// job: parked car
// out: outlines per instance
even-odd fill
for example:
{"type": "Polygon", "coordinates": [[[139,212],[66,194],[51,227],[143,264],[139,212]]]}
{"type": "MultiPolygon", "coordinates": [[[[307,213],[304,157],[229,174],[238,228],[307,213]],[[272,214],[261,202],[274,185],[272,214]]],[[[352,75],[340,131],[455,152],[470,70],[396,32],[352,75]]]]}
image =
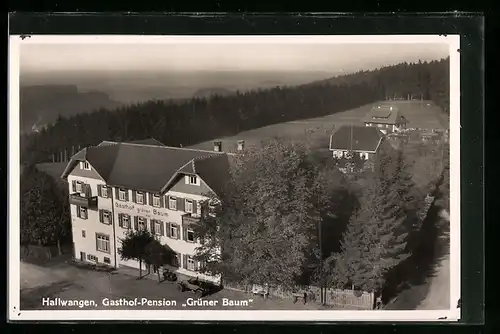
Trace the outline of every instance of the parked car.
{"type": "Polygon", "coordinates": [[[210,284],[202,281],[197,278],[193,278],[183,281],[179,282],[178,285],[179,290],[182,292],[188,291],[193,293],[199,298],[203,297],[204,296],[208,293],[210,292],[210,284]]]}
{"type": "Polygon", "coordinates": [[[177,281],[177,275],[172,271],[167,269],[163,271],[163,276],[166,281],[168,281],[172,282],[177,281]]]}

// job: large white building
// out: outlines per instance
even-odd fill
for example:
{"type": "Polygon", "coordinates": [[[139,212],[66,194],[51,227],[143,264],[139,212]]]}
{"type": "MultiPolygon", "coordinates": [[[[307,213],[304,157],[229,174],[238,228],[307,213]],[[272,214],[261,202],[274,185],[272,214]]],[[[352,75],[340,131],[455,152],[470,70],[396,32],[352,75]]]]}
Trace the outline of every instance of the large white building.
{"type": "Polygon", "coordinates": [[[179,273],[212,281],[219,281],[218,277],[203,275],[197,272],[199,264],[193,258],[196,248],[201,244],[194,232],[194,227],[208,202],[209,194],[216,194],[220,190],[229,174],[228,154],[222,152],[208,151],[161,146],[149,143],[126,143],[104,142],[97,146],[84,148],[72,157],[61,177],[68,182],[69,190],[74,248],[74,256],[76,260],[104,264],[117,268],[123,265],[138,268],[139,262],[131,260],[127,261],[121,260],[118,251],[127,230],[148,229],[174,252],[167,266],[179,273]]]}

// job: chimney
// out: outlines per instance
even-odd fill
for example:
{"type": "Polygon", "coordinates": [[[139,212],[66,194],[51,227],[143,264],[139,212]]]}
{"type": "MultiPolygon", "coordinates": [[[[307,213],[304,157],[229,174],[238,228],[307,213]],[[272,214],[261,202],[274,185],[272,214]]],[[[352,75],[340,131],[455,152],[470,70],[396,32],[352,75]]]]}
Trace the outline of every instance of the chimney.
{"type": "Polygon", "coordinates": [[[217,152],[222,152],[222,142],[220,141],[215,141],[214,144],[214,151],[217,152]]]}
{"type": "Polygon", "coordinates": [[[238,140],[237,146],[237,150],[239,151],[243,151],[244,150],[244,146],[245,142],[244,140],[238,140]]]}

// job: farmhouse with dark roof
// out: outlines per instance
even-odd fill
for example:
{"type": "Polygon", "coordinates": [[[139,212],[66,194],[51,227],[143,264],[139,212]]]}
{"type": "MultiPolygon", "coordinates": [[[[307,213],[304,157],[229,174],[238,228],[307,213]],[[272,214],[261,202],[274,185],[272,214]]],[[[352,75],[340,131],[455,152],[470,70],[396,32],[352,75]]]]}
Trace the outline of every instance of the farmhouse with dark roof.
{"type": "Polygon", "coordinates": [[[72,156],[60,178],[68,181],[71,212],[75,259],[84,262],[96,262],[114,267],[122,265],[138,268],[139,262],[131,260],[127,261],[121,260],[117,250],[121,247],[121,240],[129,230],[147,229],[174,251],[167,267],[182,274],[216,282],[221,278],[200,274],[198,270],[200,264],[194,260],[195,249],[199,246],[201,241],[195,236],[194,227],[203,213],[210,211],[211,194],[217,195],[224,186],[229,174],[229,160],[228,153],[169,147],[153,142],[145,143],[120,143],[107,141],[95,146],[85,148],[72,156]]]}
{"type": "Polygon", "coordinates": [[[364,119],[364,122],[367,127],[376,127],[385,134],[392,132],[397,132],[406,129],[407,121],[400,111],[396,106],[384,105],[378,105],[373,108],[366,116],[364,119]]]}
{"type": "Polygon", "coordinates": [[[334,158],[345,158],[349,157],[349,153],[358,154],[360,158],[367,160],[371,160],[377,152],[384,138],[383,134],[376,127],[367,127],[352,125],[345,125],[341,127],[331,135],[329,149],[332,153],[334,158]]]}

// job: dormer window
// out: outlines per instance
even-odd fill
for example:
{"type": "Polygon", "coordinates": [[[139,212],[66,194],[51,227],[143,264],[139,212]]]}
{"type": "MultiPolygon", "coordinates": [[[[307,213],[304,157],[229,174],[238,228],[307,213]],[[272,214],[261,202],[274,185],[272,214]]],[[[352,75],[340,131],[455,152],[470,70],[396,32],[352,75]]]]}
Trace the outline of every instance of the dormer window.
{"type": "Polygon", "coordinates": [[[90,165],[88,161],[85,161],[81,162],[81,169],[87,170],[91,170],[91,169],[90,165]]]}
{"type": "Polygon", "coordinates": [[[197,176],[195,175],[186,175],[185,180],[186,182],[184,183],[191,185],[199,185],[199,180],[197,176]]]}

